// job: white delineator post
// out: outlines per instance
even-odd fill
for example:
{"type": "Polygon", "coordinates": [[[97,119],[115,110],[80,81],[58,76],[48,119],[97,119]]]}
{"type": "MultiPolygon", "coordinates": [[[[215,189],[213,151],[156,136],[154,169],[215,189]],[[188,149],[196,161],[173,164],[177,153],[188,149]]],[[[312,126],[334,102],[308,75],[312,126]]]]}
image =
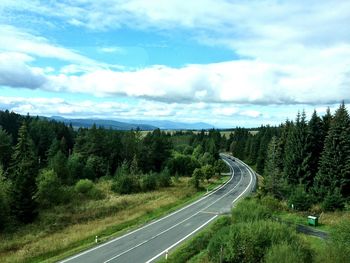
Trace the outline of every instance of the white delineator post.
{"type": "Polygon", "coordinates": [[[98,243],[98,236],[96,236],[95,239],[95,243],[98,243]]]}
{"type": "Polygon", "coordinates": [[[167,261],[168,257],[168,249],[165,254],[165,258],[167,261]]]}

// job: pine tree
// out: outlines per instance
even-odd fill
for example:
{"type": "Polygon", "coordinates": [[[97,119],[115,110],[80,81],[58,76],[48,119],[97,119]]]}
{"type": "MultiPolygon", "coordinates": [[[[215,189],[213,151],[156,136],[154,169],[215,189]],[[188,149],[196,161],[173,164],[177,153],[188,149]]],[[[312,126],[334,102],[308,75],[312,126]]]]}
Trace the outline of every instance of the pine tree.
{"type": "Polygon", "coordinates": [[[330,111],[330,110],[329,106],[326,111],[326,114],[322,117],[322,121],[323,131],[324,136],[327,136],[329,130],[333,117],[330,111]]]}
{"type": "Polygon", "coordinates": [[[304,183],[310,176],[309,165],[311,155],[308,151],[309,147],[308,131],[305,112],[301,113],[303,114],[298,113],[294,127],[293,126],[291,130],[288,134],[285,151],[284,174],[288,182],[292,184],[297,184],[300,182],[304,183]]]}
{"type": "Polygon", "coordinates": [[[34,151],[34,146],[28,132],[28,128],[26,122],[24,122],[19,130],[18,142],[12,157],[12,190],[12,211],[19,221],[26,223],[31,222],[35,219],[37,212],[36,210],[37,204],[34,198],[36,190],[36,177],[38,172],[37,168],[38,162],[37,157],[34,151]]]}
{"type": "Polygon", "coordinates": [[[343,102],[335,113],[333,120],[329,129],[328,136],[326,137],[324,151],[322,152],[319,171],[317,175],[315,184],[317,193],[321,199],[330,191],[334,191],[338,187],[344,197],[350,197],[350,118],[344,103],[343,102]]]}
{"type": "Polygon", "coordinates": [[[318,167],[321,153],[323,149],[324,145],[324,132],[321,118],[318,116],[316,111],[314,111],[312,116],[308,124],[308,133],[309,147],[308,152],[310,152],[309,167],[309,173],[307,173],[308,177],[305,177],[306,188],[309,189],[313,185],[314,179],[318,171],[318,167]]]}
{"type": "Polygon", "coordinates": [[[282,159],[281,144],[278,138],[275,135],[271,140],[268,146],[267,155],[265,165],[264,174],[264,178],[263,190],[268,193],[274,196],[274,197],[281,198],[285,197],[283,186],[284,186],[283,182],[282,173],[282,159]]]}
{"type": "Polygon", "coordinates": [[[8,168],[11,156],[12,149],[11,148],[12,142],[12,138],[5,130],[4,131],[0,125],[0,165],[2,165],[6,171],[6,168],[8,168]]]}

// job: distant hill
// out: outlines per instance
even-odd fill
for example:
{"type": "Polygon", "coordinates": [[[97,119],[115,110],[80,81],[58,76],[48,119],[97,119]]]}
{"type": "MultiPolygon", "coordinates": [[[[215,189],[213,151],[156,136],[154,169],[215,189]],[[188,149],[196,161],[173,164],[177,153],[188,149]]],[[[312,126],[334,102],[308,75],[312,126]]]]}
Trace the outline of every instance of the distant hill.
{"type": "Polygon", "coordinates": [[[202,130],[202,129],[206,130],[214,128],[214,126],[207,123],[201,122],[192,123],[178,122],[171,121],[165,120],[158,120],[160,121],[154,120],[128,120],[128,122],[133,123],[139,123],[146,124],[158,127],[163,130],[202,130]]]}
{"type": "Polygon", "coordinates": [[[71,124],[75,127],[81,127],[88,128],[95,124],[98,126],[102,126],[105,128],[111,128],[117,130],[128,130],[140,128],[138,129],[142,130],[153,130],[159,128],[163,130],[205,130],[214,128],[214,126],[207,123],[202,122],[190,123],[169,121],[167,120],[126,120],[122,119],[116,120],[89,119],[72,119],[64,118],[60,116],[53,116],[49,118],[52,119],[63,122],[67,124],[71,124]]]}
{"type": "Polygon", "coordinates": [[[69,124],[72,124],[73,127],[78,127],[89,128],[93,126],[94,123],[95,125],[99,127],[100,126],[105,128],[108,129],[110,128],[116,130],[130,130],[134,129],[135,130],[139,128],[141,130],[153,130],[158,128],[156,127],[151,125],[145,124],[133,123],[129,123],[111,120],[93,119],[72,119],[64,118],[60,116],[53,116],[49,118],[51,119],[69,124]]]}

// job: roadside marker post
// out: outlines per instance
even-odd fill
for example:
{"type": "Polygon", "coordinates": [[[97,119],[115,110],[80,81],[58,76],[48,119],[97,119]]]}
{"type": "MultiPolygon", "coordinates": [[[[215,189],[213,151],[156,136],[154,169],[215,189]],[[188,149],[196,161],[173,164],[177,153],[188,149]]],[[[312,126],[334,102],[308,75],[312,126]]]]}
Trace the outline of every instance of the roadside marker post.
{"type": "Polygon", "coordinates": [[[165,254],[165,258],[167,261],[168,257],[168,249],[165,254]]]}
{"type": "Polygon", "coordinates": [[[95,243],[98,243],[98,236],[96,236],[95,239],[95,243]]]}

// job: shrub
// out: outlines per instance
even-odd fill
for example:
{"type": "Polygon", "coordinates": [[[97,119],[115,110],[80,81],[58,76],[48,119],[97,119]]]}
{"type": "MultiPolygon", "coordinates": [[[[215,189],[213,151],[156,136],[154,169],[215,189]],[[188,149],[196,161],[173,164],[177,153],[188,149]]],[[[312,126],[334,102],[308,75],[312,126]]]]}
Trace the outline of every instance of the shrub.
{"type": "Polygon", "coordinates": [[[265,262],[268,263],[273,263],[277,262],[282,263],[295,263],[312,262],[311,257],[312,259],[311,251],[304,246],[300,245],[293,245],[283,242],[284,243],[276,244],[272,245],[268,250],[265,256],[265,262]]]}
{"type": "Polygon", "coordinates": [[[43,170],[39,175],[36,181],[37,187],[37,192],[35,196],[39,203],[42,207],[49,207],[52,205],[56,205],[63,202],[62,197],[63,189],[60,181],[57,175],[52,168],[49,170],[43,170]]]}
{"type": "Polygon", "coordinates": [[[258,203],[255,199],[250,198],[246,198],[238,203],[236,207],[232,210],[232,218],[233,222],[237,223],[240,222],[251,222],[261,220],[268,219],[272,217],[272,211],[267,207],[263,205],[258,203]]]}
{"type": "Polygon", "coordinates": [[[327,244],[326,249],[322,250],[322,252],[319,256],[319,262],[337,262],[342,263],[349,262],[350,248],[350,219],[345,219],[337,225],[333,229],[330,236],[330,240],[327,244]]]}
{"type": "Polygon", "coordinates": [[[151,173],[143,175],[142,178],[141,183],[141,187],[142,191],[151,191],[156,189],[157,187],[157,183],[156,174],[151,172],[151,173]]]}
{"type": "Polygon", "coordinates": [[[322,203],[322,209],[326,211],[332,211],[339,210],[343,210],[345,206],[345,201],[341,194],[339,189],[336,189],[336,190],[332,192],[328,192],[323,202],[322,203]]]}
{"type": "Polygon", "coordinates": [[[311,208],[313,202],[310,195],[307,193],[302,185],[300,185],[294,190],[289,198],[288,202],[291,207],[293,204],[294,209],[300,211],[306,211],[311,208]]]}
{"type": "Polygon", "coordinates": [[[282,207],[281,202],[272,196],[270,195],[266,195],[268,196],[264,196],[260,201],[261,204],[266,207],[271,211],[278,211],[283,210],[283,205],[282,207]]]}
{"type": "Polygon", "coordinates": [[[217,234],[210,242],[208,248],[208,254],[211,260],[215,262],[218,262],[220,258],[225,262],[261,262],[266,252],[273,244],[277,244],[285,242],[297,246],[300,241],[295,231],[285,225],[270,221],[256,221],[254,222],[242,223],[234,224],[229,227],[224,228],[220,231],[217,234]]]}
{"type": "Polygon", "coordinates": [[[169,187],[171,184],[171,178],[170,173],[168,168],[165,168],[159,175],[158,179],[158,183],[159,187],[169,187]]]}
{"type": "Polygon", "coordinates": [[[94,199],[99,199],[103,198],[103,193],[98,189],[97,189],[95,185],[91,180],[87,179],[80,179],[76,184],[74,188],[75,192],[89,198],[94,199]]]}
{"type": "Polygon", "coordinates": [[[94,183],[90,180],[88,179],[82,179],[78,181],[75,186],[75,190],[77,193],[86,194],[91,191],[94,187],[94,183]]]}
{"type": "Polygon", "coordinates": [[[117,177],[116,181],[113,182],[111,188],[112,191],[116,193],[123,194],[128,194],[135,193],[140,191],[140,186],[138,181],[136,177],[135,176],[125,175],[121,175],[117,177]]]}

